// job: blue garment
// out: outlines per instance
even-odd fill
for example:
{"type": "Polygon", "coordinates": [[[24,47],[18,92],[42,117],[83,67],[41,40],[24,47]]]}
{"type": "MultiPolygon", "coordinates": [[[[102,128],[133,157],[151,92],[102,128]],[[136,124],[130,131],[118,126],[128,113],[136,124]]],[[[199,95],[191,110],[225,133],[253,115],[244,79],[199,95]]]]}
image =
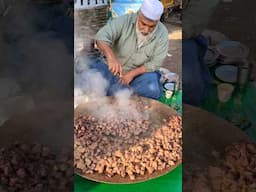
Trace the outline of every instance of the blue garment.
{"type": "Polygon", "coordinates": [[[208,43],[206,38],[202,36],[198,36],[197,38],[191,39],[186,39],[182,41],[182,73],[183,95],[183,102],[189,104],[196,106],[200,106],[202,104],[203,100],[207,94],[211,79],[210,73],[208,68],[203,59],[208,47],[208,43]]]}
{"type": "Polygon", "coordinates": [[[157,72],[153,72],[145,73],[136,77],[130,84],[129,86],[122,85],[119,81],[118,77],[114,76],[108,68],[108,67],[104,62],[102,59],[98,59],[90,65],[90,69],[94,69],[96,71],[100,72],[105,79],[109,82],[109,86],[107,90],[107,96],[111,96],[115,94],[118,91],[124,89],[130,89],[136,94],[140,96],[154,99],[158,100],[161,96],[163,91],[163,88],[160,82],[160,74],[157,72]]]}

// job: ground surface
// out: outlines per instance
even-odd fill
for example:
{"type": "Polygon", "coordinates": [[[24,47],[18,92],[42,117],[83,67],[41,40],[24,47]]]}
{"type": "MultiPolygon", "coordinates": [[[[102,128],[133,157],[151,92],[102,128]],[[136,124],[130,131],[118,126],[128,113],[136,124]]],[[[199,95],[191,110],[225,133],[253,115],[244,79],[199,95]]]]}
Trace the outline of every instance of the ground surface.
{"type": "Polygon", "coordinates": [[[182,67],[182,45],[181,41],[182,35],[182,30],[181,25],[175,24],[172,22],[174,18],[172,17],[175,17],[171,15],[164,23],[167,28],[169,32],[169,48],[168,55],[165,60],[163,66],[163,67],[168,69],[176,73],[181,77],[182,67]]]}

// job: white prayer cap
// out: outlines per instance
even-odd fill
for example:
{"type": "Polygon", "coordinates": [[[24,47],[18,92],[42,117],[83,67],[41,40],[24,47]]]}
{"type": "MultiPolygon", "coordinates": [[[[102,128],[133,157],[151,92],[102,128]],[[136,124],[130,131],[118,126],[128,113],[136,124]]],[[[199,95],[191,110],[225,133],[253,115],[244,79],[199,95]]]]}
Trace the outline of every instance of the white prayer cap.
{"type": "Polygon", "coordinates": [[[144,0],[140,9],[143,15],[147,18],[155,21],[160,20],[161,16],[163,13],[164,8],[163,7],[162,3],[158,0],[144,0]]]}

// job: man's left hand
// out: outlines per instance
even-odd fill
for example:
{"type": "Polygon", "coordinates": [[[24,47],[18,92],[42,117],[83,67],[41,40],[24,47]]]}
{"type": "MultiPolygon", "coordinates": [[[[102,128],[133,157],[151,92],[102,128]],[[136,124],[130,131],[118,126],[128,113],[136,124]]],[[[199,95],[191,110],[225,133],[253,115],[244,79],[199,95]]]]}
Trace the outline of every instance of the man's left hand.
{"type": "Polygon", "coordinates": [[[132,70],[125,74],[121,77],[120,78],[122,84],[129,85],[133,79],[139,75],[146,73],[146,69],[144,65],[141,65],[141,66],[137,68],[132,70]]]}
{"type": "Polygon", "coordinates": [[[125,74],[121,77],[121,83],[125,85],[129,85],[134,78],[134,76],[132,72],[129,72],[125,74]]]}

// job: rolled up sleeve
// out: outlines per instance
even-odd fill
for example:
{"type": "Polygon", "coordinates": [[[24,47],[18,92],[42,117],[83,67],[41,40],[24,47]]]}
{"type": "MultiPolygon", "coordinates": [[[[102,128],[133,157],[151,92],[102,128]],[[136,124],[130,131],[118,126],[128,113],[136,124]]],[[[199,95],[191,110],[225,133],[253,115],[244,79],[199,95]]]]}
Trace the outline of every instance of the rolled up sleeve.
{"type": "Polygon", "coordinates": [[[157,44],[154,51],[150,61],[145,63],[144,64],[145,67],[147,72],[151,72],[156,71],[162,66],[163,62],[166,57],[168,53],[169,43],[168,37],[168,33],[165,33],[158,43],[157,44]]]}

